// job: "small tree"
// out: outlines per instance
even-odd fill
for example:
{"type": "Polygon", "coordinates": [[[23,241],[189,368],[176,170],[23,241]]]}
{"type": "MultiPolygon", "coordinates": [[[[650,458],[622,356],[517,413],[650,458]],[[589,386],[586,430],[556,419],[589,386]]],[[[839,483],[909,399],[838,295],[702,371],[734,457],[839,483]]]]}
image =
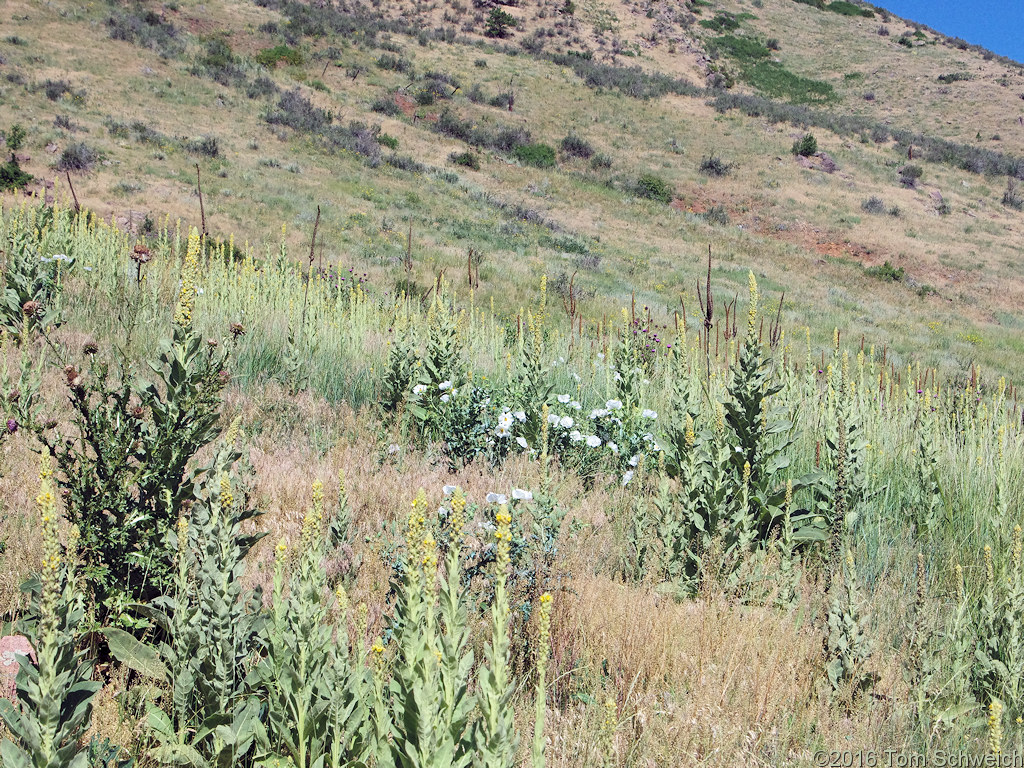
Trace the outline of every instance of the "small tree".
{"type": "Polygon", "coordinates": [[[5,143],[11,153],[10,158],[6,163],[0,164],[0,192],[22,189],[33,179],[32,175],[22,170],[16,156],[16,152],[20,149],[23,144],[26,134],[25,128],[18,123],[10,127],[5,135],[5,143]]]}
{"type": "Polygon", "coordinates": [[[815,155],[818,150],[817,142],[813,134],[808,133],[794,143],[791,150],[794,155],[808,157],[815,155]]]}
{"type": "Polygon", "coordinates": [[[509,28],[516,26],[516,19],[511,15],[502,9],[495,7],[490,12],[486,25],[484,34],[488,37],[497,38],[505,38],[510,36],[509,28]]]}

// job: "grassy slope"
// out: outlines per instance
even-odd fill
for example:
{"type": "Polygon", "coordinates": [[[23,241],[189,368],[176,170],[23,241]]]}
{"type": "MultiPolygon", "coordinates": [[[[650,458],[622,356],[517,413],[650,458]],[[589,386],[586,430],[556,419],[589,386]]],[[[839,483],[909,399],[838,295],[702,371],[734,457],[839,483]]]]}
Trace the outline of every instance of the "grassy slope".
{"type": "MultiPolygon", "coordinates": [[[[462,285],[468,247],[485,252],[480,294],[514,314],[542,273],[573,272],[572,256],[553,248],[546,229],[513,220],[480,199],[484,193],[537,211],[561,228],[586,240],[600,261],[576,279],[592,295],[581,303],[585,320],[592,325],[635,296],[668,315],[684,291],[694,312],[693,287],[709,243],[716,257],[719,285],[726,294],[741,291],[748,266],[757,269],[767,290],[787,292],[785,317],[790,327],[807,322],[820,340],[835,326],[904,354],[920,351],[949,374],[977,360],[990,369],[1011,370],[1022,360],[1019,252],[1023,216],[1000,205],[1005,182],[926,162],[920,190],[903,190],[896,181],[904,151],[815,130],[820,146],[839,163],[832,176],[796,164],[788,149],[801,130],[733,114],[718,115],[699,98],[672,96],[644,102],[587,88],[571,70],[523,54],[515,57],[470,46],[392,38],[419,71],[444,70],[495,95],[514,77],[518,94],[514,113],[471,104],[460,92],[451,102],[460,115],[527,126],[535,138],[554,145],[572,128],[613,159],[611,170],[594,172],[584,161],[560,161],[557,170],[528,169],[486,151],[480,173],[459,168],[459,184],[381,166],[373,170],[357,156],[324,153],[308,136],[268,126],[261,117],[271,103],[188,73],[207,36],[223,32],[235,52],[246,57],[281,41],[258,27],[280,15],[249,3],[219,1],[164,10],[165,18],[191,34],[185,55],[164,60],[151,50],[109,39],[104,22],[110,7],[10,2],[11,28],[27,45],[2,44],[5,74],[21,73],[28,85],[2,81],[0,127],[18,121],[29,129],[27,169],[52,180],[55,156],[74,138],[101,149],[106,161],[75,181],[79,197],[99,214],[140,221],[145,213],[198,220],[194,162],[200,161],[210,230],[259,242],[275,242],[284,223],[294,253],[305,249],[315,205],[323,207],[323,258],[368,272],[380,290],[390,290],[411,225],[416,278],[426,286],[440,270],[462,285]],[[216,136],[222,152],[217,159],[194,158],[176,144],[160,147],[110,135],[103,121],[141,121],[169,137],[216,136]],[[679,200],[674,208],[633,198],[619,189],[644,171],[657,173],[675,185],[679,200]],[[31,84],[61,78],[88,92],[84,103],[50,101],[31,84]],[[907,282],[888,285],[866,275],[863,268],[887,261],[906,269],[907,282]],[[697,168],[712,153],[736,165],[725,179],[708,179],[697,168]],[[873,194],[902,210],[899,217],[867,215],[859,204],[873,194]],[[729,225],[711,225],[695,214],[721,204],[730,216],[729,225]],[[73,135],[52,126],[58,113],[89,130],[73,135]],[[940,193],[953,212],[939,217],[934,193],[940,193]],[[938,295],[918,297],[921,285],[933,286],[938,295]]],[[[756,14],[736,33],[783,40],[778,59],[793,72],[830,81],[841,97],[834,108],[963,141],[1000,132],[1002,149],[1019,151],[1024,130],[1008,126],[1022,74],[974,53],[940,45],[904,49],[894,42],[903,26],[893,19],[889,38],[876,35],[879,19],[852,19],[783,0],[766,0],[760,8],[732,1],[701,9],[704,20],[720,9],[756,14]],[[963,69],[977,73],[974,81],[952,83],[940,98],[937,74],[963,69]],[[962,99],[976,93],[980,107],[962,99]]],[[[282,88],[296,87],[344,121],[377,122],[400,142],[399,153],[442,168],[449,153],[466,148],[425,128],[441,107],[420,108],[427,121],[383,118],[367,109],[375,99],[410,82],[406,76],[374,67],[379,51],[334,40],[303,43],[307,64],[279,67],[271,75],[282,88]],[[310,56],[330,43],[341,51],[322,77],[329,93],[302,85],[320,78],[325,63],[310,56]],[[355,81],[344,74],[354,64],[368,67],[355,81]]],[[[703,39],[717,33],[677,24],[664,5],[582,2],[562,47],[632,51],[617,62],[692,77],[701,73],[703,39]]],[[[553,22],[555,3],[511,9],[524,23],[517,40],[553,22]]],[[[453,6],[419,7],[419,24],[438,26],[453,6]]],[[[416,15],[416,7],[397,3],[388,13],[416,15]]],[[[478,30],[470,8],[460,20],[478,30]]]]}

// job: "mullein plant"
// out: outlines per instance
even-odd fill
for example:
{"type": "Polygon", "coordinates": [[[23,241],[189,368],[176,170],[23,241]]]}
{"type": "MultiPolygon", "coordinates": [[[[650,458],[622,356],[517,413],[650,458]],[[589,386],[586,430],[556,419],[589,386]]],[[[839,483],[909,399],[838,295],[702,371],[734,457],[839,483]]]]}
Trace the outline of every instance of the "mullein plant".
{"type": "Polygon", "coordinates": [[[43,531],[43,556],[41,577],[31,585],[34,598],[32,620],[23,622],[21,628],[37,652],[36,664],[23,658],[16,680],[17,697],[14,703],[0,698],[0,719],[10,733],[0,744],[0,757],[5,768],[85,768],[88,764],[88,750],[83,741],[91,717],[92,701],[102,684],[91,680],[93,664],[84,651],[77,650],[80,626],[85,614],[83,599],[76,580],[77,534],[72,528],[69,544],[63,554],[58,538],[58,514],[52,474],[48,458],[44,456],[41,463],[40,477],[41,491],[37,499],[43,531]]]}
{"type": "Polygon", "coordinates": [[[350,653],[348,630],[348,597],[340,584],[332,595],[322,565],[325,552],[323,484],[318,480],[313,484],[312,505],[305,514],[300,541],[289,572],[286,542],[282,539],[276,549],[272,605],[266,625],[260,635],[259,663],[247,677],[246,686],[267,703],[266,727],[260,734],[258,751],[264,759],[284,755],[293,768],[336,767],[360,761],[365,757],[365,733],[360,732],[367,718],[364,708],[369,682],[366,667],[350,653]]]}
{"type": "Polygon", "coordinates": [[[510,665],[510,644],[509,631],[510,611],[506,585],[510,565],[511,527],[512,519],[506,506],[502,504],[496,516],[495,545],[497,551],[494,570],[494,599],[491,606],[491,641],[484,649],[484,663],[478,674],[478,699],[479,719],[475,722],[473,732],[474,751],[473,768],[510,768],[514,765],[518,739],[514,725],[514,714],[511,701],[514,690],[510,665]]]}
{"type": "Polygon", "coordinates": [[[984,550],[985,584],[976,609],[975,629],[977,633],[974,652],[973,685],[975,696],[982,701],[998,698],[1013,718],[1024,715],[1024,616],[1024,566],[1022,562],[1023,538],[1021,527],[1016,525],[1013,532],[1011,550],[1004,562],[997,563],[992,547],[987,544],[984,550]]]}
{"type": "Polygon", "coordinates": [[[838,581],[833,583],[831,604],[827,614],[827,625],[824,645],[827,662],[825,672],[834,694],[846,693],[849,697],[848,706],[854,696],[869,689],[877,679],[877,675],[866,670],[866,665],[874,650],[867,619],[864,613],[864,601],[857,576],[853,553],[848,549],[839,572],[838,581]]]}
{"type": "Polygon", "coordinates": [[[461,494],[454,496],[449,521],[449,546],[444,577],[438,594],[438,548],[427,514],[426,496],[421,490],[412,503],[407,525],[404,581],[395,607],[394,624],[398,656],[389,686],[393,736],[388,764],[403,768],[458,767],[470,765],[474,757],[469,723],[473,702],[468,693],[473,656],[468,649],[468,620],[460,574],[460,553],[465,507],[461,494]]]}

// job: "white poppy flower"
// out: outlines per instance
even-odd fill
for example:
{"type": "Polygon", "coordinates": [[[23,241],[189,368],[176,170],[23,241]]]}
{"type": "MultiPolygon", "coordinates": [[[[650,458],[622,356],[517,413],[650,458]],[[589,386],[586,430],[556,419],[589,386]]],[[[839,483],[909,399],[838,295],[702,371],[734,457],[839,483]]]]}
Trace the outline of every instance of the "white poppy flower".
{"type": "Polygon", "coordinates": [[[491,492],[486,495],[485,499],[488,503],[507,504],[507,498],[505,495],[491,492]]]}
{"type": "Polygon", "coordinates": [[[424,384],[418,384],[413,387],[412,391],[414,395],[420,395],[427,391],[428,387],[424,384]]]}
{"type": "Polygon", "coordinates": [[[513,489],[512,494],[512,498],[518,500],[524,500],[528,501],[533,499],[532,493],[526,490],[520,489],[513,489]]]}
{"type": "Polygon", "coordinates": [[[548,415],[548,423],[551,425],[558,425],[560,417],[556,414],[553,413],[548,415]]]}
{"type": "Polygon", "coordinates": [[[529,449],[529,445],[525,438],[521,437],[517,437],[516,440],[517,444],[524,449],[527,450],[529,449]]]}
{"type": "Polygon", "coordinates": [[[439,391],[445,391],[451,389],[453,385],[451,381],[450,380],[442,382],[438,386],[439,391]]]}
{"type": "Polygon", "coordinates": [[[562,416],[558,423],[560,427],[567,428],[573,428],[574,422],[572,418],[568,416],[562,416]]]}
{"type": "Polygon", "coordinates": [[[442,490],[445,496],[451,495],[456,489],[456,486],[452,485],[445,485],[442,490]]]}
{"type": "Polygon", "coordinates": [[[624,474],[622,482],[622,486],[626,485],[633,479],[634,473],[631,469],[624,474]]]}
{"type": "Polygon", "coordinates": [[[633,455],[629,460],[629,465],[633,467],[636,467],[639,461],[639,456],[637,455],[633,455]]]}
{"type": "Polygon", "coordinates": [[[495,431],[495,435],[502,438],[506,438],[510,436],[511,433],[509,427],[506,425],[499,425],[495,431]]]}
{"type": "Polygon", "coordinates": [[[559,403],[565,404],[570,402],[571,398],[570,394],[562,394],[557,396],[557,399],[559,403]]]}
{"type": "Polygon", "coordinates": [[[608,415],[609,411],[606,409],[595,409],[591,411],[589,418],[592,419],[602,418],[608,415]]]}
{"type": "Polygon", "coordinates": [[[498,418],[498,425],[501,427],[511,427],[513,420],[512,414],[506,412],[501,414],[498,418]]]}
{"type": "Polygon", "coordinates": [[[525,412],[521,411],[517,411],[512,415],[520,422],[525,422],[527,418],[525,412]]]}
{"type": "Polygon", "coordinates": [[[658,413],[650,409],[644,409],[641,415],[643,418],[652,419],[652,420],[657,419],[658,413]]]}
{"type": "Polygon", "coordinates": [[[606,402],[606,408],[610,410],[617,410],[622,409],[623,405],[620,400],[613,399],[606,402]]]}
{"type": "Polygon", "coordinates": [[[610,441],[606,443],[606,444],[609,449],[614,453],[612,454],[618,454],[618,445],[614,442],[610,441]]]}
{"type": "Polygon", "coordinates": [[[581,405],[578,401],[574,401],[570,403],[570,407],[578,411],[582,409],[581,405]]]}
{"type": "Polygon", "coordinates": [[[586,438],[587,445],[592,448],[596,448],[600,446],[602,442],[600,438],[596,435],[592,435],[586,438]]]}
{"type": "Polygon", "coordinates": [[[600,360],[604,360],[605,358],[605,354],[600,352],[598,353],[597,354],[597,359],[600,360]]]}
{"type": "Polygon", "coordinates": [[[584,439],[583,435],[577,430],[573,430],[569,436],[570,440],[574,442],[579,442],[584,439]]]}
{"type": "Polygon", "coordinates": [[[440,397],[441,402],[446,403],[450,402],[450,395],[446,394],[445,394],[440,397]]]}

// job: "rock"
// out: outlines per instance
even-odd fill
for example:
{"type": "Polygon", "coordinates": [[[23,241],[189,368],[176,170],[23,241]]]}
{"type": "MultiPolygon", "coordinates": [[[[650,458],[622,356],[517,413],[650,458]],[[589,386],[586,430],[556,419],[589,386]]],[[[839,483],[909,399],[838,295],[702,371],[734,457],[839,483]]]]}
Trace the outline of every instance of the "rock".
{"type": "Polygon", "coordinates": [[[52,154],[59,151],[59,146],[55,143],[50,142],[46,147],[46,150],[52,154]]]}
{"type": "Polygon", "coordinates": [[[16,679],[23,657],[27,657],[34,663],[36,659],[31,645],[25,637],[18,635],[11,635],[0,638],[0,697],[13,701],[16,696],[16,679]]]}
{"type": "Polygon", "coordinates": [[[817,156],[821,162],[821,169],[825,172],[831,174],[835,172],[838,167],[833,158],[827,152],[819,152],[817,156]]]}
{"type": "Polygon", "coordinates": [[[943,197],[938,190],[935,190],[930,192],[931,199],[938,203],[943,202],[943,197]]]}

